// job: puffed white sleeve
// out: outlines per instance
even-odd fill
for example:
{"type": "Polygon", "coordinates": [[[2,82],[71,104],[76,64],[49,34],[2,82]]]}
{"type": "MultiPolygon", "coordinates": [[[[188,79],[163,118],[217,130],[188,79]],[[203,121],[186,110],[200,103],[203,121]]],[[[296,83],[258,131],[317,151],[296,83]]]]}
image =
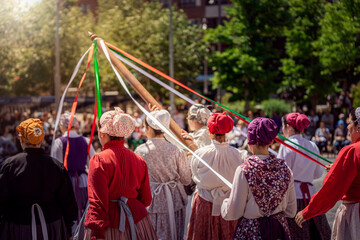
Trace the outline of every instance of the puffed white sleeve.
{"type": "Polygon", "coordinates": [[[249,190],[249,186],[244,174],[244,173],[241,167],[239,166],[236,170],[233,181],[233,187],[230,194],[229,198],[224,199],[224,200],[221,207],[221,213],[222,217],[226,220],[236,220],[242,217],[245,211],[249,190]]]}
{"type": "Polygon", "coordinates": [[[291,218],[295,217],[297,210],[297,203],[296,194],[294,186],[294,180],[292,176],[286,195],[287,201],[287,206],[284,212],[285,216],[291,218]]]}
{"type": "Polygon", "coordinates": [[[59,139],[61,138],[57,138],[55,141],[53,146],[51,150],[51,157],[55,158],[57,160],[62,163],[63,163],[63,145],[61,140],[59,139]]]}

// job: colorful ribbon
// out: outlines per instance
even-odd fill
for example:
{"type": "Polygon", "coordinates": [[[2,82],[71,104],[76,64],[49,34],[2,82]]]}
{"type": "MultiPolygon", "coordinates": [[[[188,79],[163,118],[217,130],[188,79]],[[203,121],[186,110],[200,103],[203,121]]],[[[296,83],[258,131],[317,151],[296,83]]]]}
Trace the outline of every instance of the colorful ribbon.
{"type": "MultiPolygon", "coordinates": [[[[67,139],[67,143],[64,158],[64,166],[68,171],[67,160],[69,152],[69,137],[72,126],[73,119],[76,111],[77,105],[77,101],[80,89],[84,80],[85,80],[86,74],[90,65],[92,58],[93,55],[92,54],[94,49],[94,45],[92,45],[89,52],[88,56],[86,69],[80,81],[77,91],[76,96],[73,103],[71,111],[71,114],[68,126],[67,139]]],[[[88,150],[90,147],[91,146],[88,146],[88,150]]]]}
{"type": "Polygon", "coordinates": [[[94,56],[94,64],[95,76],[96,90],[96,94],[97,108],[98,118],[100,119],[102,115],[102,107],[101,100],[100,83],[99,70],[98,66],[97,55],[97,40],[95,40],[94,43],[95,47],[94,56]]]}
{"type": "Polygon", "coordinates": [[[207,167],[220,179],[231,189],[232,189],[232,184],[226,179],[221,175],[214,170],[209,164],[202,159],[194,152],[186,146],[164,126],[153,116],[139,103],[137,102],[128,89],[124,81],[112,63],[109,55],[108,50],[103,40],[99,40],[105,55],[113,69],[120,83],[123,87],[126,92],[142,112],[149,118],[157,124],[161,129],[161,130],[172,138],[183,148],[190,152],[196,158],[207,167]]]}
{"type": "MultiPolygon", "coordinates": [[[[171,81],[193,93],[208,101],[213,103],[217,105],[230,114],[242,120],[248,124],[252,120],[238,113],[215,101],[200,94],[188,87],[167,75],[147,64],[138,59],[122,50],[117,48],[114,46],[108,43],[105,44],[114,52],[127,58],[141,66],[171,81]]],[[[278,138],[274,140],[282,144],[284,143],[284,141],[280,141],[280,139],[285,140],[298,147],[308,152],[325,161],[329,163],[333,163],[332,162],[319,155],[288,139],[278,134],[278,138]]],[[[324,165],[319,162],[311,157],[305,154],[301,153],[301,154],[312,161],[324,166],[324,165]]],[[[287,145],[283,144],[296,152],[300,152],[297,150],[293,147],[287,144],[285,144],[287,145]]]]}
{"type": "MultiPolygon", "coordinates": [[[[52,139],[52,142],[51,151],[55,150],[54,149],[55,139],[56,133],[59,123],[65,97],[66,94],[68,90],[76,76],[83,60],[92,47],[92,45],[83,55],[78,62],[75,68],[68,84],[64,91],[60,101],[55,122],[54,131],[52,139]]],[[[54,153],[52,151],[51,155],[52,156],[54,156],[54,153]]]]}

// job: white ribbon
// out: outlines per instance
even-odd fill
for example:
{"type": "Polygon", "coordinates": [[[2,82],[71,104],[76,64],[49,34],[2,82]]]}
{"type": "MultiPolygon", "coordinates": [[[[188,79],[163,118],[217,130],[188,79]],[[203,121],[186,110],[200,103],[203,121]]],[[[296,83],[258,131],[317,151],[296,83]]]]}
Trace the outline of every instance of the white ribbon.
{"type": "Polygon", "coordinates": [[[145,76],[149,78],[165,88],[171,92],[175,94],[184,100],[192,104],[193,105],[197,103],[184,95],[175,89],[166,84],[157,78],[140,68],[136,65],[126,59],[114,52],[112,53],[120,60],[129,66],[133,68],[145,76]]]}
{"type": "Polygon", "coordinates": [[[177,183],[174,181],[169,181],[171,182],[160,183],[154,182],[150,182],[150,186],[152,186],[156,188],[153,190],[153,194],[158,196],[163,188],[165,189],[165,195],[167,200],[169,217],[170,226],[171,236],[172,240],[176,240],[177,239],[176,226],[175,220],[174,205],[172,195],[170,189],[170,187],[174,189],[175,187],[176,189],[177,183]]]}
{"type": "Polygon", "coordinates": [[[47,227],[44,215],[41,208],[38,204],[36,204],[36,203],[32,205],[31,210],[31,215],[32,221],[31,225],[32,231],[32,240],[37,240],[37,226],[35,216],[35,207],[37,208],[41,225],[43,238],[44,240],[48,240],[48,236],[47,227]]]}
{"type": "Polygon", "coordinates": [[[127,87],[124,81],[112,63],[108,52],[108,49],[102,39],[99,40],[105,55],[113,69],[120,83],[123,87],[124,89],[133,101],[145,115],[157,124],[161,129],[161,130],[167,134],[177,142],[180,146],[188,151],[201,162],[207,167],[219,178],[231,189],[232,189],[232,184],[226,179],[221,175],[214,170],[209,164],[202,159],[190,149],[179,140],[164,126],[154,117],[140,104],[134,99],[127,87]]]}
{"type": "MultiPolygon", "coordinates": [[[[67,91],[74,79],[77,74],[83,60],[88,52],[90,51],[91,47],[83,54],[83,55],[77,64],[75,68],[68,84],[64,91],[60,101],[58,109],[55,123],[53,136],[52,141],[51,149],[54,149],[55,139],[56,131],[59,123],[60,117],[62,110],[65,97],[67,91]]],[[[53,154],[50,155],[53,156],[53,154]]]]}
{"type": "MultiPolygon", "coordinates": [[[[129,66],[133,68],[145,76],[162,86],[171,92],[175,94],[179,97],[193,105],[197,104],[196,103],[196,102],[189,98],[184,95],[168,85],[161,81],[157,78],[145,71],[136,65],[129,61],[125,58],[119,55],[115,52],[112,53],[120,60],[129,66]]],[[[247,134],[242,131],[243,130],[235,129],[236,131],[240,132],[243,136],[247,137],[247,134]]],[[[270,148],[269,147],[269,152],[270,152],[276,156],[277,154],[277,152],[270,148]]]]}

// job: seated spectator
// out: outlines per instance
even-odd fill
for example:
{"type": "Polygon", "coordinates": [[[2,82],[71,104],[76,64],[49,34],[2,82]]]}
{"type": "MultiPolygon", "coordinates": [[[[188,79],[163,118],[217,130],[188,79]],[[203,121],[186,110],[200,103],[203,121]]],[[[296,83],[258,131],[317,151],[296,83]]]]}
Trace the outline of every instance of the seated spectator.
{"type": "Polygon", "coordinates": [[[325,127],[325,124],[322,120],[320,123],[320,127],[316,130],[315,135],[315,142],[318,147],[320,151],[321,153],[325,147],[326,151],[327,142],[331,139],[331,135],[329,129],[325,127]]]}
{"type": "Polygon", "coordinates": [[[340,151],[343,147],[350,144],[351,142],[351,141],[347,139],[347,131],[345,128],[345,124],[343,120],[339,120],[337,125],[338,125],[334,133],[334,137],[335,141],[334,142],[334,146],[336,151],[340,151]]]}
{"type": "Polygon", "coordinates": [[[320,120],[324,122],[326,128],[331,132],[335,129],[333,129],[334,122],[334,118],[333,113],[332,115],[328,109],[327,109],[320,120]]]}
{"type": "Polygon", "coordinates": [[[318,121],[319,121],[319,118],[315,111],[313,109],[310,111],[310,115],[308,117],[309,121],[310,119],[310,124],[306,130],[305,131],[306,134],[308,131],[308,135],[312,136],[311,137],[315,135],[315,133],[318,121]]]}
{"type": "Polygon", "coordinates": [[[234,126],[233,130],[227,134],[226,133],[226,138],[230,141],[230,145],[236,148],[239,148],[243,146],[247,138],[246,136],[247,128],[247,127],[244,121],[240,120],[239,119],[236,126],[234,126]]]}

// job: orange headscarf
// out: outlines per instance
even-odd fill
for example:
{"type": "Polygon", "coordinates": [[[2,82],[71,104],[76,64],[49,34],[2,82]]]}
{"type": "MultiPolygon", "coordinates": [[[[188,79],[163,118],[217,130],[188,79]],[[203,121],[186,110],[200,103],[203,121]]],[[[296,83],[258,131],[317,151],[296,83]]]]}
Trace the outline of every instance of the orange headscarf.
{"type": "Polygon", "coordinates": [[[44,124],[40,119],[30,118],[26,120],[20,123],[20,124],[16,129],[21,135],[25,143],[30,143],[28,144],[36,145],[40,144],[43,140],[44,136],[43,126],[42,125],[44,124]]]}

